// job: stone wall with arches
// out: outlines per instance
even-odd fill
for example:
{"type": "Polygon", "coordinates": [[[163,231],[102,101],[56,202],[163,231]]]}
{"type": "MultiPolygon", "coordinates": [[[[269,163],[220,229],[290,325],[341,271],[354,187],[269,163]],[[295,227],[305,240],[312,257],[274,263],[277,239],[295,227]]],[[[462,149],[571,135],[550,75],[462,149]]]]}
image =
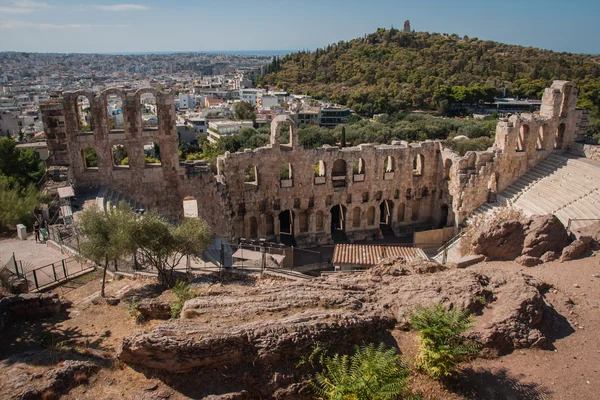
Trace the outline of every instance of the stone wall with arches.
{"type": "Polygon", "coordinates": [[[178,155],[178,141],[173,93],[147,88],[133,90],[112,88],[99,92],[81,90],[64,93],[61,99],[41,104],[51,162],[55,165],[70,165],[76,186],[87,187],[107,186],[117,190],[129,198],[145,205],[174,220],[184,217],[183,201],[187,198],[195,198],[198,202],[198,214],[210,223],[216,235],[226,238],[233,238],[229,217],[229,205],[213,172],[205,165],[188,164],[180,163],[178,155]],[[119,98],[122,116],[119,124],[111,123],[107,105],[109,96],[119,98]],[[114,151],[118,148],[124,149],[127,161],[116,166],[114,151]],[[96,161],[93,167],[86,165],[86,154],[92,150],[96,161]],[[86,105],[86,118],[82,118],[81,103],[86,105]],[[145,98],[152,99],[145,104],[141,104],[145,98]]]}
{"type": "Polygon", "coordinates": [[[386,221],[395,229],[414,225],[435,226],[440,225],[441,205],[452,201],[443,182],[443,169],[440,162],[440,143],[433,141],[417,143],[395,142],[391,145],[376,145],[368,144],[344,148],[329,146],[316,149],[305,149],[299,145],[295,123],[289,118],[280,115],[273,120],[270,144],[265,147],[219,157],[217,164],[218,174],[227,186],[232,203],[233,219],[237,236],[248,237],[256,233],[258,237],[276,240],[281,239],[280,223],[284,222],[287,235],[288,215],[293,215],[292,234],[298,246],[331,243],[332,229],[342,228],[348,237],[355,240],[371,238],[379,232],[382,202],[386,202],[393,211],[386,221]],[[290,135],[289,145],[280,143],[280,131],[289,129],[290,135]],[[250,168],[256,172],[256,179],[250,184],[243,173],[250,168]],[[398,211],[401,206],[404,210],[400,221],[398,211]],[[414,168],[416,158],[420,167],[417,172],[414,168]],[[275,226],[268,232],[271,220],[275,226]],[[340,208],[344,215],[338,216],[340,208]],[[282,165],[286,173],[282,174],[282,165]]]}
{"type": "Polygon", "coordinates": [[[575,147],[579,115],[576,111],[577,89],[571,82],[556,81],[545,91],[540,113],[513,115],[498,122],[494,146],[485,151],[468,152],[462,157],[438,141],[410,143],[395,140],[391,145],[364,144],[353,147],[326,146],[315,149],[304,149],[299,142],[294,121],[289,116],[278,116],[272,120],[270,143],[264,147],[218,157],[216,174],[203,162],[180,162],[178,158],[178,141],[175,123],[174,94],[147,88],[135,90],[109,89],[99,93],[85,90],[64,93],[62,99],[49,101],[41,106],[51,164],[70,166],[78,186],[109,186],[173,219],[184,218],[184,198],[186,202],[186,215],[196,215],[189,207],[196,200],[199,216],[207,220],[216,235],[224,239],[257,238],[285,241],[293,237],[295,244],[302,246],[331,243],[334,235],[342,231],[351,241],[376,237],[382,224],[397,231],[412,228],[458,227],[474,210],[511,184],[551,153],[568,151],[575,147]],[[120,104],[122,116],[108,115],[109,96],[120,104]],[[282,143],[284,135],[290,139],[282,143]]]}
{"type": "Polygon", "coordinates": [[[451,160],[449,189],[454,199],[453,210],[457,217],[455,223],[460,224],[478,207],[512,184],[529,170],[553,152],[561,153],[574,150],[576,146],[577,127],[581,113],[576,112],[577,89],[571,81],[554,81],[550,88],[545,88],[540,113],[527,113],[517,114],[501,119],[497,125],[494,146],[486,151],[468,152],[462,157],[446,149],[441,153],[444,161],[451,160]]]}

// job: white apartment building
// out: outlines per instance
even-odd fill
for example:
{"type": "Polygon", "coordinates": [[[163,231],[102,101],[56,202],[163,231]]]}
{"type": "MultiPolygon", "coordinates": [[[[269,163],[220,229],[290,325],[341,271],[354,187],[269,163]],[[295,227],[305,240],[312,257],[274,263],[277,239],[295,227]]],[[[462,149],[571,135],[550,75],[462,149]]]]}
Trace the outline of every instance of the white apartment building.
{"type": "Polygon", "coordinates": [[[238,132],[245,127],[253,128],[253,122],[251,121],[224,120],[219,120],[217,121],[210,121],[208,125],[209,127],[208,134],[209,132],[208,140],[213,143],[217,142],[223,135],[232,135],[238,132]]]}
{"type": "Polygon", "coordinates": [[[241,89],[240,92],[240,100],[243,101],[247,101],[253,104],[254,105],[256,105],[257,99],[258,96],[264,92],[260,89],[241,89]]]}

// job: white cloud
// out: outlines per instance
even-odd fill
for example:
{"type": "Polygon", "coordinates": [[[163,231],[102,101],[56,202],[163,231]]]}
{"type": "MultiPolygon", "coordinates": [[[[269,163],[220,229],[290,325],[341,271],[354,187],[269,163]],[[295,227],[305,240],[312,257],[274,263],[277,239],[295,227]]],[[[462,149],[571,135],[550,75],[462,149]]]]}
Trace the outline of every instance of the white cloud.
{"type": "Polygon", "coordinates": [[[60,24],[38,23],[31,22],[25,21],[14,21],[0,20],[0,29],[7,29],[26,28],[43,30],[58,29],[79,29],[102,28],[124,28],[126,25],[111,25],[89,24],[60,24]]]}
{"type": "Polygon", "coordinates": [[[32,13],[39,10],[53,7],[47,3],[28,0],[6,0],[0,2],[0,13],[11,14],[23,14],[32,13]]]}
{"type": "Polygon", "coordinates": [[[118,4],[116,5],[96,5],[95,7],[103,10],[110,11],[143,11],[148,10],[151,8],[150,7],[142,5],[132,4],[118,4]]]}

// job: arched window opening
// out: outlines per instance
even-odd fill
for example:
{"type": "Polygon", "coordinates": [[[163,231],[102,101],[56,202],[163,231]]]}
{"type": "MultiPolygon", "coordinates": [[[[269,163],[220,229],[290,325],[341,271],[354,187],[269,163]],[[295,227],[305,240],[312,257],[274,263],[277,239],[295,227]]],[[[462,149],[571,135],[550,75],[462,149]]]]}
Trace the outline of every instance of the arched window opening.
{"type": "Polygon", "coordinates": [[[324,177],[326,174],[325,164],[323,160],[320,160],[315,164],[314,169],[314,176],[317,177],[324,177]]]}
{"type": "Polygon", "coordinates": [[[128,167],[129,165],[129,160],[127,151],[124,145],[114,145],[112,148],[112,152],[113,166],[118,167],[128,167]]]}
{"type": "Polygon", "coordinates": [[[365,163],[364,159],[360,158],[356,161],[355,162],[353,168],[353,173],[356,174],[365,174],[365,163]]]}
{"type": "Polygon", "coordinates": [[[289,147],[293,146],[292,145],[293,126],[288,122],[287,121],[282,123],[279,126],[279,140],[280,146],[289,147]]]}
{"type": "Polygon", "coordinates": [[[319,160],[314,166],[314,183],[317,184],[325,184],[326,182],[326,169],[325,164],[323,160],[319,160]]]}
{"type": "Polygon", "coordinates": [[[529,133],[529,126],[527,125],[522,125],[520,128],[518,137],[517,138],[517,142],[516,151],[520,152],[525,151],[526,151],[527,140],[529,133]]]}
{"type": "Polygon", "coordinates": [[[293,176],[292,165],[288,163],[289,164],[285,164],[280,167],[280,184],[282,188],[286,188],[294,186],[293,185],[293,176]]]}
{"type": "Polygon", "coordinates": [[[394,205],[392,201],[388,200],[384,200],[384,201],[380,203],[380,224],[389,225],[391,226],[393,221],[393,211],[394,205]]]}
{"type": "Polygon", "coordinates": [[[413,175],[418,176],[422,176],[424,171],[424,156],[421,154],[419,154],[414,158],[413,163],[413,175]]]}
{"type": "Polygon", "coordinates": [[[253,184],[258,184],[257,173],[257,167],[253,165],[248,165],[244,172],[244,183],[253,184]]]}
{"type": "Polygon", "coordinates": [[[391,156],[387,156],[385,159],[384,164],[384,174],[383,179],[386,180],[390,180],[394,178],[395,163],[395,159],[391,156]]]}
{"type": "Polygon", "coordinates": [[[157,142],[149,142],[144,145],[144,157],[146,165],[161,165],[161,161],[160,148],[157,142]]]}
{"type": "Polygon", "coordinates": [[[308,232],[308,216],[306,211],[303,211],[299,212],[299,225],[300,233],[304,233],[308,232]]]}
{"type": "Polygon", "coordinates": [[[398,209],[398,216],[397,218],[398,222],[404,222],[405,220],[405,203],[400,203],[398,209]]]}
{"type": "Polygon", "coordinates": [[[249,238],[253,238],[253,239],[258,237],[258,226],[256,217],[252,216],[249,220],[249,230],[248,234],[249,238]]]}
{"type": "Polygon", "coordinates": [[[365,177],[365,163],[364,159],[360,158],[354,162],[353,169],[353,181],[356,182],[360,182],[364,181],[365,177]]]}
{"type": "Polygon", "coordinates": [[[419,208],[421,203],[417,200],[413,201],[411,209],[411,220],[414,221],[418,221],[419,219],[419,208]]]}
{"type": "Polygon", "coordinates": [[[92,110],[90,100],[85,96],[78,96],[76,100],[76,109],[77,117],[78,131],[81,132],[88,133],[93,132],[94,128],[94,123],[91,110],[92,110]]]}
{"type": "Polygon", "coordinates": [[[539,129],[536,144],[536,149],[539,150],[543,150],[545,146],[545,139],[548,127],[547,124],[543,124],[539,129]]]}
{"type": "Polygon", "coordinates": [[[394,172],[395,168],[395,161],[394,157],[390,156],[387,156],[384,164],[385,172],[394,172]]]}
{"type": "Polygon", "coordinates": [[[565,123],[561,123],[558,128],[555,138],[555,142],[554,147],[556,149],[562,149],[564,138],[566,127],[565,123]]]}
{"type": "Polygon", "coordinates": [[[198,205],[197,201],[194,197],[190,196],[186,196],[183,201],[183,205],[184,217],[187,218],[197,218],[198,216],[198,205]]]}
{"type": "Polygon", "coordinates": [[[274,220],[273,216],[269,214],[270,215],[266,215],[265,222],[266,234],[267,236],[271,236],[275,234],[274,224],[274,220]]]}
{"type": "Polygon", "coordinates": [[[156,97],[150,93],[145,93],[140,96],[141,102],[140,106],[142,113],[142,125],[143,129],[158,129],[158,113],[156,97]]]}
{"type": "Polygon", "coordinates": [[[337,176],[345,176],[346,174],[346,164],[345,160],[341,159],[339,159],[334,162],[332,172],[332,176],[336,177],[337,176]]]}
{"type": "Polygon", "coordinates": [[[367,224],[368,226],[372,226],[375,225],[375,208],[376,207],[372,206],[368,208],[367,213],[367,224]]]}
{"type": "Polygon", "coordinates": [[[361,210],[359,207],[355,207],[353,210],[352,219],[352,227],[355,228],[360,228],[361,223],[361,210]]]}
{"type": "Polygon", "coordinates": [[[280,234],[293,236],[294,231],[293,227],[294,219],[294,213],[290,210],[284,210],[279,215],[280,230],[280,234]]]}
{"type": "Polygon", "coordinates": [[[320,210],[316,215],[316,230],[319,231],[324,231],[324,216],[322,212],[320,210]]]}
{"type": "Polygon", "coordinates": [[[111,95],[106,96],[106,105],[108,118],[107,121],[107,126],[110,131],[122,131],[124,128],[124,121],[123,102],[120,96],[113,94],[109,94],[111,95]]]}
{"type": "Polygon", "coordinates": [[[330,209],[331,217],[331,231],[333,235],[337,231],[345,231],[346,227],[346,208],[342,205],[339,204],[334,206],[330,209]]]}
{"type": "Polygon", "coordinates": [[[444,178],[445,180],[449,180],[450,178],[450,173],[452,165],[452,160],[450,159],[446,159],[444,163],[444,178]]]}
{"type": "Polygon", "coordinates": [[[83,163],[84,169],[89,170],[97,170],[98,168],[97,155],[95,150],[91,146],[87,146],[82,152],[83,163]]]}
{"type": "Polygon", "coordinates": [[[332,170],[332,179],[333,187],[346,187],[346,161],[342,159],[339,159],[334,162],[332,170]]]}

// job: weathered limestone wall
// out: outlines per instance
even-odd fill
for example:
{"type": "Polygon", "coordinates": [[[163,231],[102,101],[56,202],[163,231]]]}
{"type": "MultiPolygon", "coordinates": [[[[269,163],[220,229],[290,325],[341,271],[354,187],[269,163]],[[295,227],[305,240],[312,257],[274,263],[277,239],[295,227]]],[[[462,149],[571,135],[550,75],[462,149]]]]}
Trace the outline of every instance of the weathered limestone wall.
{"type": "Polygon", "coordinates": [[[444,157],[453,160],[453,165],[459,170],[454,172],[459,178],[452,180],[450,192],[455,197],[454,210],[457,216],[457,224],[461,223],[478,207],[494,195],[509,186],[552,152],[564,152],[574,147],[577,134],[577,114],[575,110],[577,99],[577,90],[573,83],[565,81],[555,81],[551,87],[545,90],[539,115],[526,113],[503,119],[497,125],[494,147],[483,152],[468,152],[464,157],[457,159],[451,151],[443,151],[444,157]]]}
{"type": "Polygon", "coordinates": [[[199,200],[199,215],[205,218],[213,228],[215,234],[224,238],[230,238],[230,224],[222,221],[228,214],[227,204],[218,192],[214,173],[190,173],[194,170],[180,165],[178,154],[178,140],[173,96],[169,93],[161,92],[148,88],[134,91],[126,91],[118,89],[109,89],[99,93],[83,90],[65,93],[60,103],[49,103],[41,106],[47,130],[49,153],[54,156],[52,163],[70,166],[77,185],[85,187],[110,186],[132,199],[156,209],[162,214],[173,219],[180,219],[183,215],[183,197],[192,196],[199,200]],[[124,120],[122,129],[109,129],[108,121],[107,98],[110,94],[121,98],[124,120]],[[153,95],[156,100],[157,127],[146,126],[142,123],[141,98],[146,93],[153,95]],[[76,100],[81,96],[86,96],[90,104],[93,127],[91,132],[81,132],[76,100]],[[161,164],[149,164],[145,162],[144,145],[155,141],[160,147],[161,164]],[[129,166],[113,165],[113,147],[117,145],[124,146],[128,156],[129,166]],[[88,146],[95,150],[98,166],[90,169],[85,166],[83,151],[88,146]]]}
{"type": "Polygon", "coordinates": [[[146,89],[131,91],[109,89],[101,93],[82,91],[65,93],[61,101],[49,102],[41,106],[52,164],[70,165],[78,186],[110,186],[137,201],[158,209],[160,213],[175,219],[183,218],[183,199],[190,196],[198,201],[198,215],[206,219],[217,236],[227,239],[246,237],[253,238],[282,239],[282,233],[292,233],[298,246],[332,243],[332,223],[336,221],[350,239],[369,239],[379,232],[381,220],[397,231],[407,228],[434,228],[459,225],[479,206],[507,187],[552,152],[579,151],[596,154],[595,150],[581,149],[574,141],[581,124],[581,113],[576,113],[577,90],[571,82],[556,81],[545,91],[540,113],[514,115],[498,123],[494,146],[486,151],[468,152],[463,158],[436,141],[415,143],[395,142],[391,145],[364,144],[356,147],[341,148],[328,146],[317,149],[304,149],[299,144],[294,121],[282,115],[273,120],[270,144],[262,148],[221,156],[217,162],[218,175],[213,174],[205,163],[179,163],[177,149],[178,143],[172,94],[146,89]],[[107,95],[118,95],[123,102],[124,122],[122,129],[108,129],[107,95]],[[94,132],[80,132],[76,99],[83,95],[89,98],[94,132]],[[145,92],[155,96],[158,127],[147,127],[142,122],[141,97],[145,92]],[[143,146],[149,142],[156,142],[160,145],[161,165],[145,164],[143,146]],[[112,148],[116,145],[126,146],[130,166],[113,166],[112,148]],[[86,168],[82,151],[88,146],[96,149],[98,168],[86,168]],[[290,128],[290,144],[280,144],[281,128],[290,128]],[[287,166],[291,171],[285,178],[280,175],[281,166],[287,166]],[[290,232],[286,232],[289,217],[290,232]]]}

